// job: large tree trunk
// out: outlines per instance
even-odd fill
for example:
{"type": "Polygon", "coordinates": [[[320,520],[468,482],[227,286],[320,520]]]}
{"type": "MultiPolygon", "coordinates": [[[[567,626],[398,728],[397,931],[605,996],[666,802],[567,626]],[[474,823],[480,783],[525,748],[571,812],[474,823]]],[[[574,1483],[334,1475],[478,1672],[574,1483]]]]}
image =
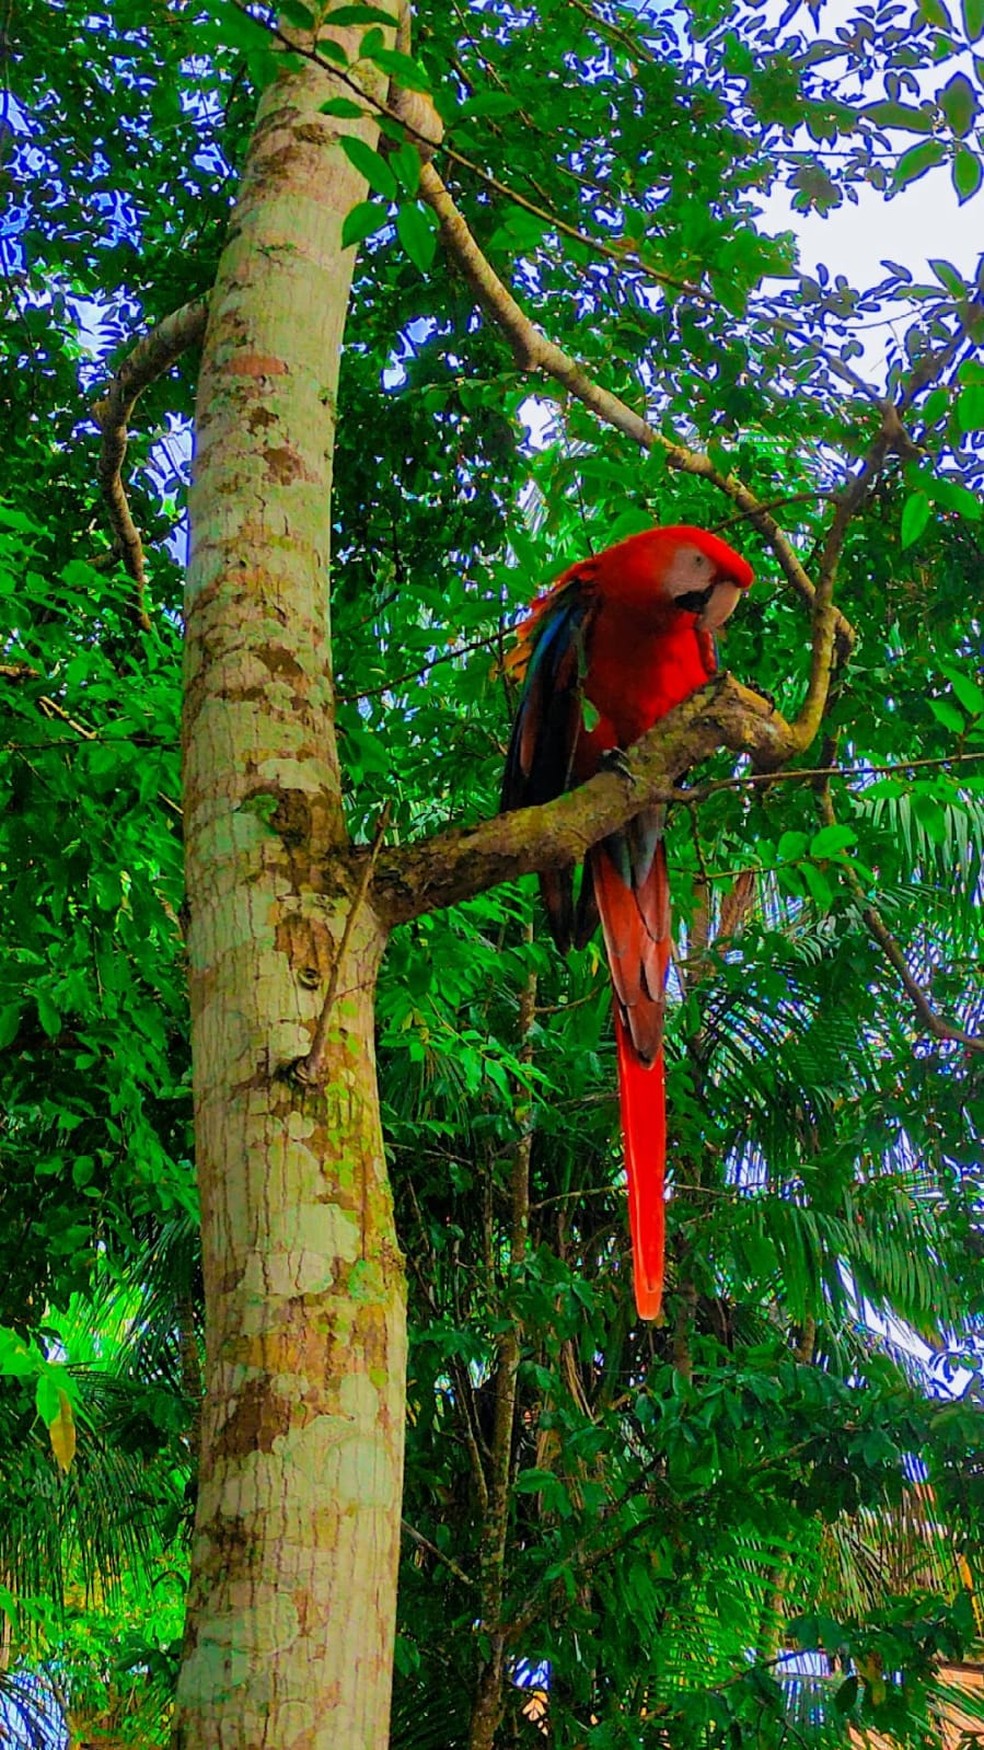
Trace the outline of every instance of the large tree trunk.
{"type": "Polygon", "coordinates": [[[312,66],[279,78],[266,93],[212,304],[199,397],[187,621],[185,817],[196,1121],[207,1309],[207,1371],[200,1486],[185,1655],[174,1738],[180,1749],[380,1750],[387,1744],[402,1478],[406,1298],[381,1141],[373,1045],[373,985],[386,936],[372,909],[353,890],[325,891],[325,856],[345,840],[332,712],[328,617],[329,509],[338,365],[354,252],[340,249],[343,216],[366,193],[318,106],[332,93],[331,78],[312,66]],[[308,1051],[327,994],[334,998],[321,1085],[304,1088],[290,1070],[308,1051]]]}

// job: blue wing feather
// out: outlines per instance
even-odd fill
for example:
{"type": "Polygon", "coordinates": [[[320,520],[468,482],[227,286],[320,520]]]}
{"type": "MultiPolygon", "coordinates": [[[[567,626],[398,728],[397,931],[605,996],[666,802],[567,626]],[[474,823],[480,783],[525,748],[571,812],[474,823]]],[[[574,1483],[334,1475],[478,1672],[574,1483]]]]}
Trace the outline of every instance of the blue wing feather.
{"type": "MultiPolygon", "coordinates": [[[[582,725],[582,677],[584,669],[584,648],[594,604],[585,569],[564,578],[521,630],[520,637],[530,648],[505,767],[501,807],[506,811],[550,801],[570,787],[575,752],[582,725]]],[[[540,886],[555,941],[563,952],[582,931],[575,918],[572,866],[541,874],[540,886]]]]}

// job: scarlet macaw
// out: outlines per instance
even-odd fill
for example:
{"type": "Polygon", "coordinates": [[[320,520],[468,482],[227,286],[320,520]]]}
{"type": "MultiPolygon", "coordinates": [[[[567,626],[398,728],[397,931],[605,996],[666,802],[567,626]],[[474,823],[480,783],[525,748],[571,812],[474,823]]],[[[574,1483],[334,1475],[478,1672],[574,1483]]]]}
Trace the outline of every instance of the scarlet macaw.
{"type": "MultiPolygon", "coordinates": [[[[693,526],[672,526],[647,530],[567,569],[520,626],[513,665],[524,677],[505,770],[502,805],[507,810],[545,802],[596,773],[610,750],[627,748],[715,673],[714,636],[754,577],[750,565],[720,539],[693,526]]],[[[542,874],[541,888],[554,938],[562,951],[586,943],[600,915],[613,987],[622,1133],[627,1176],[636,1304],[640,1318],[655,1319],[661,1307],[664,1265],[665,1103],[663,1061],[664,996],[671,942],[668,878],[663,840],[664,807],[650,807],[589,852],[576,908],[571,866],[542,874]]]]}

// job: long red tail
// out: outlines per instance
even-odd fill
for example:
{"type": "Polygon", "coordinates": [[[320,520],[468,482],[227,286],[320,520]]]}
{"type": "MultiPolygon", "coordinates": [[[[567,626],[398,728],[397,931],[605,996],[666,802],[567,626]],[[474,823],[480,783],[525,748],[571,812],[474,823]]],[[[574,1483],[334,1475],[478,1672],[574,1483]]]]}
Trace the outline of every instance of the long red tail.
{"type": "Polygon", "coordinates": [[[621,1123],[628,1188],[628,1204],[633,1253],[635,1299],[640,1319],[656,1319],[661,1309],[664,1273],[665,1217],[664,1191],[666,1141],[664,1072],[662,1045],[650,1067],[642,1063],[635,1051],[616,998],[614,1012],[619,1078],[621,1123]]]}
{"type": "Polygon", "coordinates": [[[595,899],[600,913],[613,985],[622,1132],[627,1178],[636,1303],[640,1318],[653,1319],[659,1315],[662,1297],[665,1214],[664,1199],[666,1137],[663,1051],[662,1046],[666,977],[670,953],[670,905],[661,811],[652,811],[631,824],[631,828],[593,848],[589,860],[595,899]]]}

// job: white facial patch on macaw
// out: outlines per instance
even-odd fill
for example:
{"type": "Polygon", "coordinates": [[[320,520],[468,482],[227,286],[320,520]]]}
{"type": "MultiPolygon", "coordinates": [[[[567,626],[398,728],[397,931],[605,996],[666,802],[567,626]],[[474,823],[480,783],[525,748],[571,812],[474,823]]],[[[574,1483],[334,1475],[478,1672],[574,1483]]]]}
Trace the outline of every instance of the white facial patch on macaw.
{"type": "Polygon", "coordinates": [[[729,580],[722,578],[710,558],[700,550],[690,546],[682,546],[674,554],[665,574],[665,589],[681,607],[698,614],[697,628],[712,633],[723,625],[733,612],[741,593],[740,588],[729,580]]]}
{"type": "Polygon", "coordinates": [[[698,549],[688,545],[681,545],[675,549],[661,581],[666,592],[675,597],[706,589],[713,580],[713,568],[707,556],[698,549]]]}

